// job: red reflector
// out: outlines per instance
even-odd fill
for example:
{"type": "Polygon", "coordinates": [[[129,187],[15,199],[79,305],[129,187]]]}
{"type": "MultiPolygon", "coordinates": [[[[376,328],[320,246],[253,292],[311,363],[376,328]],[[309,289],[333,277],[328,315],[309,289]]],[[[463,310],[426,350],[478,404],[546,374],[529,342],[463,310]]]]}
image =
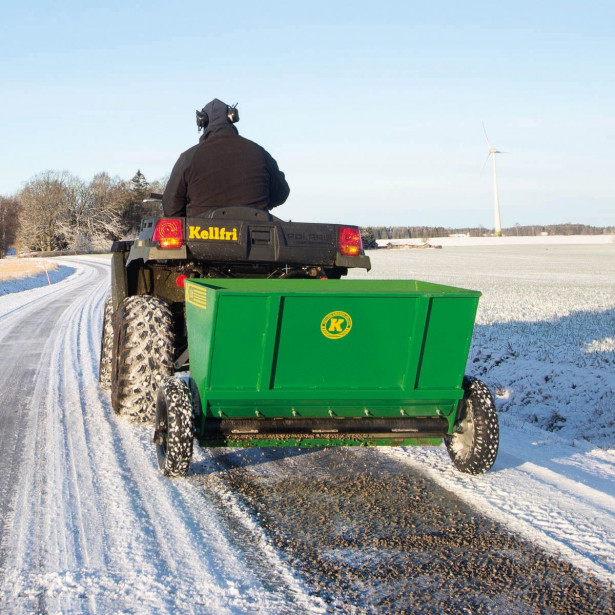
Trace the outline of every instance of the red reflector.
{"type": "Polygon", "coordinates": [[[363,251],[362,242],[360,232],[358,227],[340,227],[338,234],[338,247],[341,255],[354,256],[360,255],[363,251]]]}
{"type": "Polygon", "coordinates": [[[180,248],[183,244],[183,227],[181,219],[159,219],[156,225],[152,239],[152,242],[158,243],[160,247],[165,249],[172,248],[180,248]]]}
{"type": "Polygon", "coordinates": [[[181,274],[176,277],[176,285],[181,288],[184,288],[185,282],[185,281],[187,278],[187,276],[183,274],[181,274]]]}

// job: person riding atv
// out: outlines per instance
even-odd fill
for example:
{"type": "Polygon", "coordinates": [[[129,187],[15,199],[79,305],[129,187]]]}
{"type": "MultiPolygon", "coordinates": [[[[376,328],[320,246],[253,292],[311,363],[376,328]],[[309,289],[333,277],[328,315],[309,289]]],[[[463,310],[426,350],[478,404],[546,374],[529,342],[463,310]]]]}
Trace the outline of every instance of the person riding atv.
{"type": "Polygon", "coordinates": [[[371,264],[362,247],[359,227],[345,224],[288,222],[272,215],[269,210],[285,202],[291,190],[273,158],[260,146],[240,136],[233,125],[238,119],[237,108],[215,99],[197,113],[197,126],[205,131],[198,144],[182,154],[174,167],[164,195],[152,194],[149,200],[162,200],[163,217],[142,219],[138,238],[115,241],[111,248],[111,295],[105,303],[99,381],[103,388],[111,389],[112,408],[116,413],[140,421],[153,420],[157,387],[163,378],[188,368],[190,363],[186,323],[186,279],[340,279],[352,268],[370,269],[371,264]]]}
{"type": "Polygon", "coordinates": [[[165,216],[198,217],[214,208],[233,206],[245,206],[265,210],[269,210],[284,203],[288,197],[290,189],[284,175],[279,169],[275,159],[261,146],[239,135],[234,123],[240,120],[236,106],[230,106],[215,98],[200,111],[196,111],[197,128],[204,131],[197,144],[181,154],[173,168],[163,196],[163,210],[165,216]]]}

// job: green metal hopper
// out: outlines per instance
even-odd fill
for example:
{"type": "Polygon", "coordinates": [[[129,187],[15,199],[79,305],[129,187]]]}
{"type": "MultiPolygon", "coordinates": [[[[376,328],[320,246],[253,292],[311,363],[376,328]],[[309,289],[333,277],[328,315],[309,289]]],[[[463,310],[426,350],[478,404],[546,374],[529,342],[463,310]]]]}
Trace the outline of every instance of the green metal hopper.
{"type": "Polygon", "coordinates": [[[192,404],[196,407],[194,431],[201,446],[290,446],[299,447],[378,444],[391,445],[438,444],[455,430],[457,408],[464,395],[464,374],[480,292],[413,280],[186,279],[186,307],[192,404]]]}

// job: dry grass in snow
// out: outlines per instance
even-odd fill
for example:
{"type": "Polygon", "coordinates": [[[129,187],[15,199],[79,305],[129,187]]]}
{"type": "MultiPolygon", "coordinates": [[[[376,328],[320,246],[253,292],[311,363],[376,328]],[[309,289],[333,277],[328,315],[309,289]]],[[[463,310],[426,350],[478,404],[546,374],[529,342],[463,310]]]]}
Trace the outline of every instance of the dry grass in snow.
{"type": "Polygon", "coordinates": [[[58,266],[57,262],[47,259],[17,259],[12,258],[0,260],[0,282],[10,280],[28,277],[44,273],[46,268],[49,271],[56,270],[58,266]]]}

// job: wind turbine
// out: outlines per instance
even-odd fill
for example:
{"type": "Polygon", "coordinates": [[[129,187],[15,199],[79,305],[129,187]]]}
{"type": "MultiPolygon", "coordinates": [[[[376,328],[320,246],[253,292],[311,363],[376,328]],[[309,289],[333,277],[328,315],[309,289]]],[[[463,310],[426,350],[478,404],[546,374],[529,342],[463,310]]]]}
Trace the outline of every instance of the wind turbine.
{"type": "Polygon", "coordinates": [[[493,170],[494,192],[494,236],[501,236],[501,227],[497,180],[496,161],[496,155],[502,153],[506,153],[499,150],[492,146],[488,138],[484,123],[483,121],[483,128],[489,152],[484,164],[483,169],[487,162],[490,156],[493,155],[493,170]]]}

